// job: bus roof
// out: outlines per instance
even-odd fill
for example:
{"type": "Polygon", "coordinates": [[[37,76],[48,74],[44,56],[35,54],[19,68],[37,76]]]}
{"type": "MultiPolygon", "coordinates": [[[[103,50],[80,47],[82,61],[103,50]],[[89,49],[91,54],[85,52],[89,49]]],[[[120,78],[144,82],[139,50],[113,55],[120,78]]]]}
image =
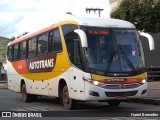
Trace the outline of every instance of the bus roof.
{"type": "Polygon", "coordinates": [[[117,19],[107,18],[109,19],[105,18],[81,18],[79,24],[82,25],[92,26],[105,27],[111,27],[115,28],[113,27],[118,28],[135,28],[135,26],[131,23],[127,21],[117,19]]]}
{"type": "Polygon", "coordinates": [[[76,22],[80,25],[91,26],[104,27],[108,27],[123,28],[135,28],[135,26],[131,23],[130,22],[118,19],[108,18],[102,18],[86,17],[77,17],[72,15],[68,15],[64,17],[60,20],[62,21],[71,20],[76,22]]]}
{"type": "Polygon", "coordinates": [[[39,35],[44,32],[51,30],[55,27],[61,25],[72,22],[77,24],[80,25],[88,26],[103,27],[121,28],[135,28],[135,26],[131,23],[127,21],[117,19],[107,18],[101,18],[85,17],[76,17],[72,15],[66,15],[68,16],[64,16],[57,24],[53,25],[50,26],[36,32],[29,34],[26,35],[10,42],[9,43],[8,45],[13,45],[11,44],[17,43],[24,40],[29,39],[37,35],[39,35]],[[70,21],[71,22],[66,22],[66,21],[70,21]]]}

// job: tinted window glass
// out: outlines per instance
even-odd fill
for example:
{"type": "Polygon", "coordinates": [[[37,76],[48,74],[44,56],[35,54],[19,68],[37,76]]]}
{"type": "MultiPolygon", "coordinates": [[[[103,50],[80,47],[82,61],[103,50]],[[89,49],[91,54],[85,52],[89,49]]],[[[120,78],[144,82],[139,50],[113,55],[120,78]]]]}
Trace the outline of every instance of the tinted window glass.
{"type": "Polygon", "coordinates": [[[62,50],[62,46],[60,36],[59,30],[57,29],[54,30],[49,33],[49,51],[50,53],[55,52],[60,52],[62,50]]]}
{"type": "Polygon", "coordinates": [[[28,56],[29,58],[34,57],[35,57],[36,53],[37,43],[37,39],[35,38],[33,38],[29,40],[28,47],[28,56]]]}
{"type": "Polygon", "coordinates": [[[21,43],[20,44],[20,59],[24,59],[26,56],[26,41],[25,41],[21,43]]]}
{"type": "Polygon", "coordinates": [[[75,38],[74,43],[74,56],[73,54],[74,58],[74,64],[78,67],[82,69],[81,56],[80,58],[81,54],[80,56],[80,51],[78,39],[76,40],[75,38]]]}
{"type": "Polygon", "coordinates": [[[12,61],[13,59],[13,46],[9,46],[8,48],[7,55],[9,61],[12,61]]]}
{"type": "Polygon", "coordinates": [[[64,36],[69,33],[75,31],[73,30],[78,29],[78,26],[77,25],[69,24],[65,24],[67,25],[63,25],[62,28],[63,34],[64,36]]]}
{"type": "Polygon", "coordinates": [[[19,58],[18,55],[19,51],[18,46],[18,44],[15,44],[14,47],[14,60],[17,60],[19,58]]]}
{"type": "Polygon", "coordinates": [[[72,63],[79,68],[82,69],[82,60],[80,52],[80,47],[79,42],[80,44],[79,40],[80,41],[78,37],[79,37],[76,33],[72,32],[70,33],[69,33],[63,37],[65,37],[65,39],[66,45],[69,58],[72,63]]]}
{"type": "Polygon", "coordinates": [[[38,53],[39,55],[46,54],[48,50],[48,46],[47,48],[48,44],[48,33],[46,33],[38,37],[38,53]]]}

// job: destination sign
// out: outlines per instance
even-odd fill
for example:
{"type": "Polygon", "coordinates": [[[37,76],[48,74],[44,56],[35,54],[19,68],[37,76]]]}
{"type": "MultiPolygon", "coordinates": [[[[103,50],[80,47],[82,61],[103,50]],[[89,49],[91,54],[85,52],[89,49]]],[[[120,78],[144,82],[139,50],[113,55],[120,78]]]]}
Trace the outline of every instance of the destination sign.
{"type": "Polygon", "coordinates": [[[109,35],[109,31],[103,30],[88,30],[89,35],[90,34],[99,35],[109,35]]]}

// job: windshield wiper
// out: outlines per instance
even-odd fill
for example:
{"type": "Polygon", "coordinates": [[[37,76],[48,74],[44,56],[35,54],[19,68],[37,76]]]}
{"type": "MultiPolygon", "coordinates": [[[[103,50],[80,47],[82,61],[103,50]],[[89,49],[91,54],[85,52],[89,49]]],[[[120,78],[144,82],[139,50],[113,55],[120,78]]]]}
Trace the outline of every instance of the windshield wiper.
{"type": "Polygon", "coordinates": [[[136,71],[135,67],[134,66],[128,57],[124,51],[123,53],[123,51],[120,45],[119,44],[119,48],[121,53],[124,57],[129,67],[130,68],[134,71],[136,71]]]}
{"type": "Polygon", "coordinates": [[[109,69],[110,70],[112,62],[114,57],[117,53],[117,51],[113,51],[110,56],[106,69],[105,73],[108,73],[109,69]]]}

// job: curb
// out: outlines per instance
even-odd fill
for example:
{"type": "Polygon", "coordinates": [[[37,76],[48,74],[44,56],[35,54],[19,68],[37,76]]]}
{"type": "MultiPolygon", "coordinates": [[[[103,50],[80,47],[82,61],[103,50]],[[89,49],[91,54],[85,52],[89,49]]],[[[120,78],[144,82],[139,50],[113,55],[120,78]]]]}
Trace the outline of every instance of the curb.
{"type": "Polygon", "coordinates": [[[0,79],[0,84],[8,83],[8,81],[1,81],[0,79]]]}
{"type": "Polygon", "coordinates": [[[8,85],[7,82],[0,82],[0,89],[8,89],[8,85]]]}
{"type": "Polygon", "coordinates": [[[126,100],[126,102],[131,102],[138,103],[151,104],[156,105],[160,105],[160,99],[156,98],[146,97],[145,98],[141,98],[131,99],[126,100]]]}
{"type": "Polygon", "coordinates": [[[7,90],[9,88],[7,87],[0,87],[0,89],[4,89],[7,90]]]}

